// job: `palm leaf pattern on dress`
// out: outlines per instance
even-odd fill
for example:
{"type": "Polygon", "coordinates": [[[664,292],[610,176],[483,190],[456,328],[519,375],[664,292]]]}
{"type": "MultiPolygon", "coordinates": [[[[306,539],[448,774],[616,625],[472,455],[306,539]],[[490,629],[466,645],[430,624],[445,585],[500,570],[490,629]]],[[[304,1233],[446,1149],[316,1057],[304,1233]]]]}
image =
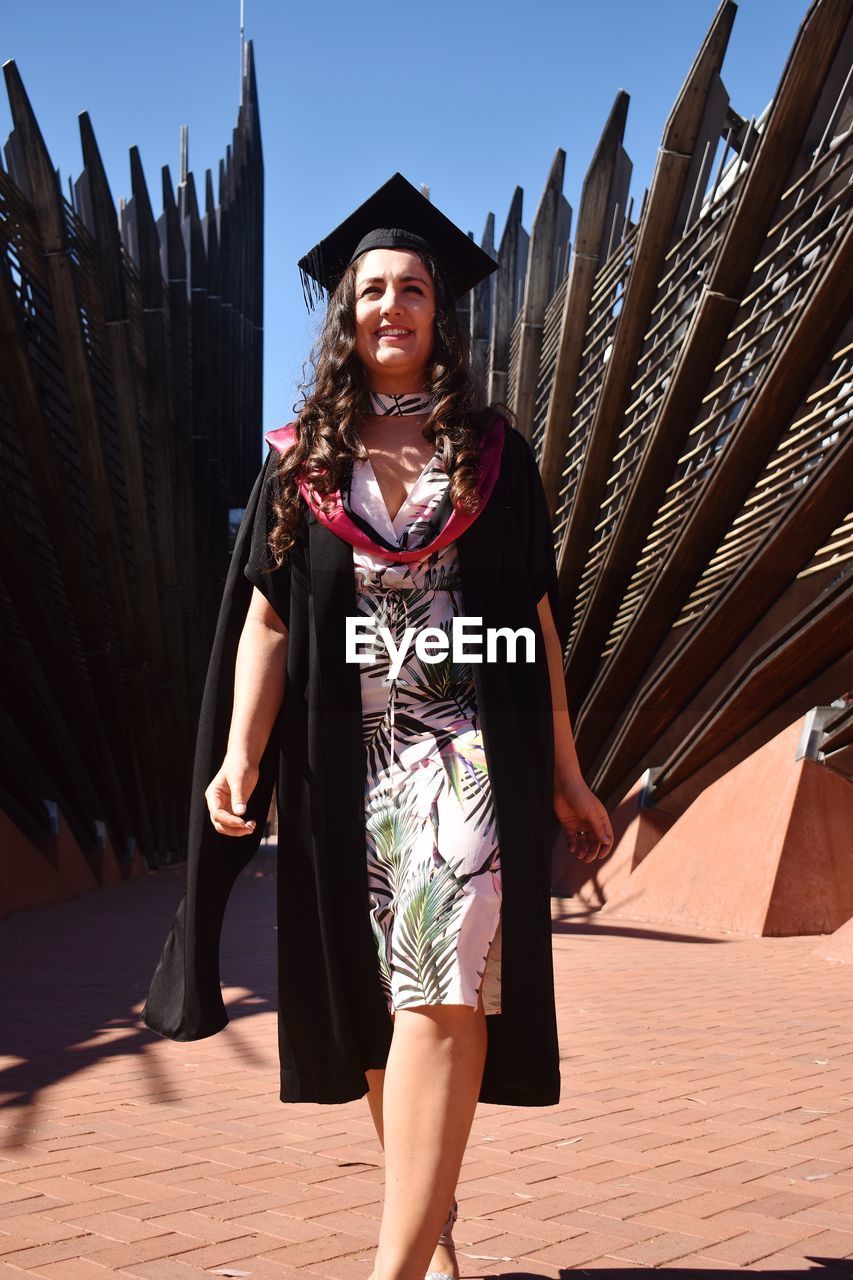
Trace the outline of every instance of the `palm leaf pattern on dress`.
{"type": "Polygon", "coordinates": [[[433,715],[435,719],[446,722],[448,716],[468,718],[476,709],[473,693],[473,679],[470,663],[455,663],[452,658],[452,624],[447,622],[436,628],[448,636],[448,650],[437,662],[420,664],[418,681],[413,692],[413,698],[433,715]]]}
{"type": "Polygon", "coordinates": [[[484,839],[495,837],[496,823],[488,771],[479,731],[475,734],[446,735],[439,743],[439,752],[449,784],[466,816],[466,820],[477,825],[484,839]]]}
{"type": "Polygon", "coordinates": [[[373,911],[369,911],[369,918],[375,944],[379,966],[379,973],[380,981],[386,1000],[390,1004],[393,1000],[391,973],[389,965],[390,935],[380,924],[373,911]]]}
{"type": "Polygon", "coordinates": [[[403,889],[407,855],[423,826],[414,803],[413,784],[410,780],[393,801],[381,794],[370,798],[367,805],[365,829],[370,922],[377,948],[381,983],[388,998],[391,994],[390,954],[391,948],[390,927],[393,921],[397,898],[403,889]]]}
{"type": "Polygon", "coordinates": [[[457,879],[463,888],[472,880],[486,874],[493,874],[500,871],[500,848],[496,844],[489,852],[480,864],[472,872],[461,874],[457,873],[457,879]]]}
{"type": "Polygon", "coordinates": [[[405,978],[399,986],[400,995],[405,996],[407,1005],[418,1003],[441,1004],[448,990],[457,947],[455,922],[464,901],[462,886],[454,871],[454,866],[448,862],[438,868],[420,867],[406,889],[405,896],[397,903],[397,921],[394,939],[393,968],[405,978]]]}
{"type": "Polygon", "coordinates": [[[430,554],[423,572],[422,586],[426,590],[458,591],[461,587],[461,575],[457,564],[441,562],[442,551],[430,554]]]}
{"type": "Polygon", "coordinates": [[[400,893],[405,869],[406,855],[423,828],[423,820],[415,803],[415,779],[409,779],[398,791],[393,799],[383,794],[375,795],[368,800],[365,825],[368,862],[368,887],[378,900],[394,898],[400,893]]]}

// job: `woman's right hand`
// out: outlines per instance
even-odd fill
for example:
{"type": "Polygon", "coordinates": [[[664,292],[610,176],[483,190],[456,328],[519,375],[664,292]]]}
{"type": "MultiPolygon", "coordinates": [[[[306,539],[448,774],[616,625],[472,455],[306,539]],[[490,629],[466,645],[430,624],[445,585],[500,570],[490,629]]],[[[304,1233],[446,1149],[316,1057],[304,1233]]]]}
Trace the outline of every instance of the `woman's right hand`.
{"type": "Polygon", "coordinates": [[[246,759],[226,756],[221,768],[211,782],[204,793],[213,826],[218,833],[229,836],[243,836],[253,832],[256,824],[254,819],[246,821],[244,816],[247,802],[258,782],[259,768],[246,759]]]}

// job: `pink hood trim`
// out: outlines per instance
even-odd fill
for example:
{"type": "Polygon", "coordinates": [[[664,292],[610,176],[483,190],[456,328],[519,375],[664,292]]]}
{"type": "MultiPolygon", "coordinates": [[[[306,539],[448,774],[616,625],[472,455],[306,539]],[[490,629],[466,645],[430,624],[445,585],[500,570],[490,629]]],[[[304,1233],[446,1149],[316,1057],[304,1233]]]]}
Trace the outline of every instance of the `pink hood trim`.
{"type": "MultiPolygon", "coordinates": [[[[484,500],[476,513],[462,513],[454,509],[440,533],[429,543],[414,550],[393,552],[373,542],[350,518],[343,507],[339,491],[335,491],[331,496],[335,506],[331,516],[327,516],[321,509],[314,495],[300,482],[300,492],[320,523],[324,525],[339,537],[352,545],[394,562],[412,562],[420,560],[456,540],[474,521],[484,508],[491,494],[498,476],[505,435],[506,425],[502,417],[495,415],[485,429],[481,443],[479,485],[484,500]]],[[[296,443],[295,422],[264,433],[270,447],[284,453],[296,443]]]]}

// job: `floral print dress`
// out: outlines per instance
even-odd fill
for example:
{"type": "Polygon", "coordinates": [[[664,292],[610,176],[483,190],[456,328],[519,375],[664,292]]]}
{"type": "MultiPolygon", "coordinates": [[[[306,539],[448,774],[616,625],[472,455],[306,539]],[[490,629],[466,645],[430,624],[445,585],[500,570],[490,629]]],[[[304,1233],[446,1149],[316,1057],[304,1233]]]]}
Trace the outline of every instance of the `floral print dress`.
{"type": "MultiPolygon", "coordinates": [[[[363,742],[366,755],[365,817],[370,913],[382,983],[390,1011],[433,1004],[462,1004],[476,1007],[481,992],[486,1014],[500,1013],[500,947],[501,887],[500,853],[489,777],[479,725],[471,665],[452,662],[452,642],[439,662],[418,659],[413,636],[398,675],[391,679],[392,659],[385,644],[377,638],[372,647],[373,657],[360,657],[363,742]]],[[[452,641],[452,619],[463,614],[454,542],[417,560],[400,564],[355,546],[353,552],[358,614],[390,632],[398,649],[407,629],[440,628],[452,641]]],[[[450,485],[437,452],[425,466],[392,522],[369,459],[355,461],[346,498],[347,506],[387,542],[409,552],[431,537],[426,525],[450,485]]]]}

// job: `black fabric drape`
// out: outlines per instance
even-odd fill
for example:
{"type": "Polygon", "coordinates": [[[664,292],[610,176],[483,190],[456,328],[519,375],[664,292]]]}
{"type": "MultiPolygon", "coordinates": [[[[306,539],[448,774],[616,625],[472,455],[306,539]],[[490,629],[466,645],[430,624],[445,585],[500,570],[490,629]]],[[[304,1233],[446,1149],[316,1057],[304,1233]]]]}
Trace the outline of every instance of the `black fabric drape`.
{"type": "MultiPolygon", "coordinates": [[[[230,724],[235,655],[253,584],[260,588],[289,626],[286,690],[282,710],[261,763],[260,781],[246,808],[262,829],[273,784],[278,779],[278,921],[279,1039],[282,1101],[347,1102],[366,1093],[365,1069],[384,1066],[392,1033],[369,922],[364,820],[365,767],[361,722],[360,667],[344,662],[344,620],[357,612],[351,547],[303,509],[299,538],[284,567],[264,576],[269,506],[262,489],[272,469],[269,454],[246,507],[227,578],[205,689],[194,768],[186,894],[178,910],[151,985],[142,1020],[161,1035],[186,1041],[213,1034],[228,1022],[219,985],[218,947],[230,887],[258,848],[259,834],[233,839],[213,831],[202,793],[222,763],[230,724]]],[[[560,1083],[550,929],[550,853],[557,826],[553,813],[553,729],[547,661],[535,604],[547,592],[556,618],[556,567],[547,506],[532,449],[518,433],[507,427],[498,480],[483,511],[456,541],[464,612],[488,627],[530,627],[535,635],[536,662],[509,662],[501,644],[495,662],[472,663],[485,752],[494,798],[502,867],[502,1013],[487,1017],[488,1043],[481,1101],[517,1105],[549,1105],[559,1100],[560,1083]]]]}
{"type": "Polygon", "coordinates": [[[258,850],[278,770],[277,733],[273,733],[261,759],[259,781],[247,804],[246,817],[256,819],[256,831],[238,840],[217,833],[210,822],[204,791],[222,763],[230,727],[236,652],[253,589],[243,571],[251,556],[252,536],[264,484],[271,468],[268,455],[250,494],[236,540],[226,579],[205,683],[196,739],[189,811],[186,890],[153,976],[142,1018],[156,1032],[174,1040],[189,1041],[207,1037],[221,1030],[229,1022],[221,996],[219,969],[219,944],[225,907],[234,882],[258,850]]]}

